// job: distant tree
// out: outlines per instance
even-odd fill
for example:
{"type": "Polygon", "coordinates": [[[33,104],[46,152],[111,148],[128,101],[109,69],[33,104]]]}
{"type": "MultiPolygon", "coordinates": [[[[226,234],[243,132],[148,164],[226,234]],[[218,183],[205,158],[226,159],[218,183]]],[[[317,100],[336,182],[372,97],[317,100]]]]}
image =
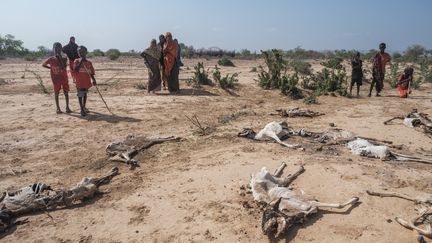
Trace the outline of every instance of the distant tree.
{"type": "Polygon", "coordinates": [[[106,51],[105,54],[110,60],[115,60],[119,58],[121,54],[121,52],[117,49],[110,49],[106,51]]]}
{"type": "Polygon", "coordinates": [[[4,56],[3,57],[7,56],[14,57],[21,56],[25,55],[29,53],[29,50],[23,47],[23,41],[19,40],[16,40],[14,36],[9,34],[8,34],[3,37],[0,34],[0,56],[4,56]]]}
{"type": "Polygon", "coordinates": [[[419,45],[414,45],[410,46],[405,50],[404,54],[404,58],[408,61],[416,62],[420,60],[423,57],[427,56],[427,54],[426,50],[423,46],[419,45]]]}

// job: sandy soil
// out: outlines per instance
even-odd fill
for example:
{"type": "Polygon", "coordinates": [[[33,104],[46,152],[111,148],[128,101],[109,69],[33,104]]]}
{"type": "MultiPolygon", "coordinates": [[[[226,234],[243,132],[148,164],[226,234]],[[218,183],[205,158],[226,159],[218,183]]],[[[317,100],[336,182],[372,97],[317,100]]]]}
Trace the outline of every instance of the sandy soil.
{"type": "MultiPolygon", "coordinates": [[[[432,192],[431,165],[389,162],[355,156],[343,147],[320,151],[309,149],[303,151],[288,149],[274,143],[255,142],[235,136],[244,126],[258,130],[271,121],[282,121],[280,117],[270,115],[275,109],[302,107],[327,114],[316,118],[293,118],[287,120],[290,126],[315,131],[328,131],[330,123],[361,136],[392,141],[396,144],[403,144],[405,153],[432,153],[431,139],[416,131],[400,124],[385,126],[382,122],[392,117],[405,114],[415,108],[432,115],[432,99],[431,86],[425,85],[408,99],[399,99],[395,90],[386,85],[383,97],[365,97],[368,84],[362,86],[362,98],[319,97],[319,104],[307,106],[300,101],[292,101],[276,91],[261,90],[256,84],[257,73],[250,72],[251,68],[260,65],[262,61],[234,61],[237,67],[221,67],[222,74],[239,72],[240,86],[232,95],[216,87],[207,87],[194,91],[183,82],[181,95],[148,95],[146,90],[137,89],[136,85],[147,81],[147,72],[141,59],[125,58],[114,62],[103,59],[93,60],[102,93],[116,116],[110,116],[94,89],[89,95],[88,107],[93,112],[86,118],[79,117],[79,110],[75,92],[71,92],[71,106],[75,113],[56,115],[48,70],[41,68],[40,63],[11,59],[0,61],[0,77],[7,82],[0,85],[0,191],[17,189],[35,182],[45,182],[56,188],[69,187],[80,181],[82,177],[101,175],[114,165],[119,166],[121,173],[111,183],[100,188],[104,194],[86,202],[82,206],[49,212],[52,218],[45,213],[38,213],[28,216],[29,223],[18,226],[0,237],[1,242],[264,242],[269,241],[260,230],[260,215],[242,206],[251,196],[239,196],[241,185],[248,183],[249,176],[265,166],[272,170],[284,162],[288,163],[287,173],[303,163],[307,171],[292,184],[295,191],[302,191],[324,202],[340,202],[354,196],[360,197],[360,204],[349,210],[330,210],[313,216],[304,225],[292,228],[281,241],[300,242],[413,242],[416,234],[398,225],[393,219],[395,215],[410,218],[415,212],[412,203],[399,199],[370,197],[364,192],[368,189],[381,190],[385,188],[412,195],[432,192]],[[110,142],[124,139],[129,134],[152,136],[181,136],[183,141],[156,145],[138,155],[141,167],[130,171],[125,164],[107,162],[104,148],[110,142]],[[215,132],[206,136],[197,136],[192,125],[185,116],[194,114],[205,124],[216,128],[215,132]],[[26,67],[40,74],[51,92],[48,96],[39,92],[34,75],[28,72],[22,77],[26,67]],[[227,123],[222,123],[220,119],[233,114],[238,116],[227,123]]],[[[184,60],[185,65],[180,75],[184,80],[192,75],[194,64],[199,60],[184,60]]],[[[213,68],[217,60],[202,60],[206,67],[213,68]]]]}

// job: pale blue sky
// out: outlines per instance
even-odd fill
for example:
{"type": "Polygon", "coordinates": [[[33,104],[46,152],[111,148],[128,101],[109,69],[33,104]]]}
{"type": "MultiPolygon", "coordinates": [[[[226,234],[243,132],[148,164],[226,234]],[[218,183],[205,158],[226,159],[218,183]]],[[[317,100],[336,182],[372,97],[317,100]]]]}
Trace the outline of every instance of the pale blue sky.
{"type": "Polygon", "coordinates": [[[24,41],[24,46],[32,50],[41,45],[49,47],[56,41],[67,43],[69,36],[74,35],[78,44],[86,45],[90,49],[102,49],[117,48],[123,51],[134,49],[141,50],[147,46],[150,39],[170,30],[178,40],[196,48],[217,46],[223,49],[245,49],[256,50],[273,48],[290,49],[300,46],[306,49],[324,50],[343,49],[368,50],[374,48],[381,42],[386,42],[389,50],[404,50],[408,45],[419,44],[432,49],[432,0],[269,0],[265,1],[251,0],[177,0],[152,1],[142,0],[74,0],[0,0],[1,11],[0,18],[0,35],[11,34],[24,41]]]}

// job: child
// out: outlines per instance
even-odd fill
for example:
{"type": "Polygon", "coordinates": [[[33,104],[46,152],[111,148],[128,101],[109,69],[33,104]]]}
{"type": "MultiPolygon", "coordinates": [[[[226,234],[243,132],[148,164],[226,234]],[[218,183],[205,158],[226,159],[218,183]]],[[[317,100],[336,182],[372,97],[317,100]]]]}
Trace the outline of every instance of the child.
{"type": "Polygon", "coordinates": [[[360,86],[362,85],[363,74],[362,65],[362,61],[360,58],[360,54],[358,51],[352,60],[351,59],[352,71],[352,78],[350,86],[350,97],[352,94],[352,89],[354,84],[356,84],[357,88],[357,97],[359,97],[360,86]]]}
{"type": "Polygon", "coordinates": [[[410,67],[408,67],[404,69],[404,73],[399,76],[398,79],[397,87],[399,91],[400,97],[401,98],[408,98],[408,94],[411,94],[411,90],[410,85],[412,81],[414,69],[410,67]]]}
{"type": "Polygon", "coordinates": [[[68,95],[69,89],[67,73],[66,68],[66,58],[63,58],[61,54],[62,49],[62,45],[56,41],[53,45],[54,56],[51,57],[44,61],[42,65],[44,67],[50,69],[50,73],[53,84],[55,96],[55,101],[57,110],[56,111],[57,114],[61,114],[62,112],[59,106],[59,93],[62,88],[65,96],[66,104],[66,112],[71,113],[69,106],[69,99],[68,95]]]}
{"type": "Polygon", "coordinates": [[[87,48],[84,46],[78,46],[78,53],[81,58],[74,60],[74,75],[76,83],[77,93],[78,98],[80,107],[82,112],[80,112],[81,116],[86,116],[89,111],[86,107],[87,95],[88,90],[92,85],[91,78],[93,81],[93,85],[96,85],[96,80],[94,79],[95,71],[93,67],[91,62],[86,59],[87,52],[87,48]]]}

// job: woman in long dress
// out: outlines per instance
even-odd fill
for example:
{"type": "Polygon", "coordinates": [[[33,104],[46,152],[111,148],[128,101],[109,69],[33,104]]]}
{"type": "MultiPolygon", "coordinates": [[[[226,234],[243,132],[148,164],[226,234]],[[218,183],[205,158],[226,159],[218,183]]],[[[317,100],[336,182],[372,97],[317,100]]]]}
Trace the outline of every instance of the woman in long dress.
{"type": "Polygon", "coordinates": [[[170,32],[167,32],[165,38],[166,36],[166,41],[164,45],[163,51],[164,57],[164,77],[167,81],[168,89],[170,93],[177,93],[179,90],[179,77],[178,54],[178,46],[176,42],[172,39],[172,36],[170,32]]]}
{"type": "Polygon", "coordinates": [[[149,47],[141,53],[141,58],[142,56],[144,58],[144,62],[148,69],[149,79],[148,83],[148,87],[147,89],[150,94],[150,92],[154,93],[161,90],[161,78],[159,66],[160,62],[161,54],[160,50],[157,48],[157,44],[155,39],[152,39],[149,47]]]}

